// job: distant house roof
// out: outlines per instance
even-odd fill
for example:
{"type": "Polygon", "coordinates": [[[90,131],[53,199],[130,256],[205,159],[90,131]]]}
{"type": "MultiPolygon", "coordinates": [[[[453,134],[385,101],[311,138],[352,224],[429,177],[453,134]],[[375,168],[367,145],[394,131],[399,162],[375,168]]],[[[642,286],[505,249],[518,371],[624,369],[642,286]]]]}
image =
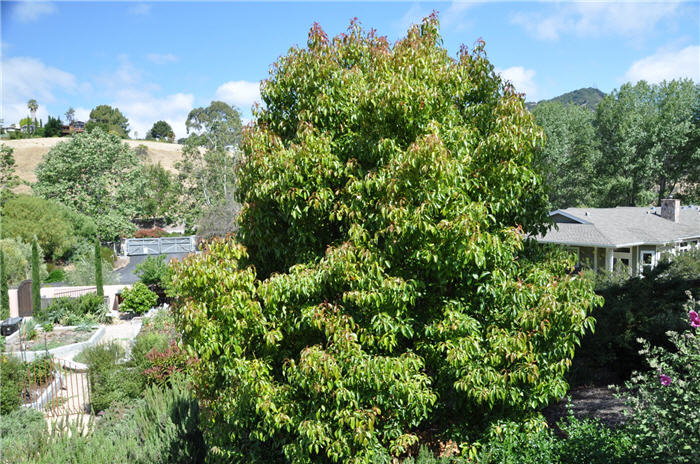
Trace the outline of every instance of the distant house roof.
{"type": "Polygon", "coordinates": [[[644,244],[659,245],[681,240],[700,237],[700,206],[683,206],[680,211],[678,223],[660,216],[659,208],[637,207],[593,208],[571,208],[553,211],[550,215],[556,225],[546,233],[536,237],[539,242],[577,246],[624,247],[644,244]]]}

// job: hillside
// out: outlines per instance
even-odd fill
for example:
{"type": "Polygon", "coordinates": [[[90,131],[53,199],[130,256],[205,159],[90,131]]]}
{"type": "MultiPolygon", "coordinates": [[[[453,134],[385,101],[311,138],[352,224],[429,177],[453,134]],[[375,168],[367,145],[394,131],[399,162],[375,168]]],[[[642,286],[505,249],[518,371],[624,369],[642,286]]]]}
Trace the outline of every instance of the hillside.
{"type": "MultiPolygon", "coordinates": [[[[30,139],[10,140],[1,140],[0,142],[14,148],[14,155],[17,165],[17,173],[22,180],[29,182],[36,182],[36,177],[34,171],[45,155],[53,146],[62,141],[69,140],[65,138],[34,138],[30,139]]],[[[160,163],[168,170],[175,171],[175,164],[181,157],[181,145],[151,141],[135,140],[124,140],[133,148],[143,144],[148,148],[148,160],[153,163],[160,163]]],[[[23,185],[14,190],[18,192],[30,192],[29,186],[23,185]]]]}
{"type": "Polygon", "coordinates": [[[563,104],[572,104],[586,107],[592,111],[594,111],[597,105],[605,96],[603,92],[595,88],[584,88],[569,92],[554,98],[547,100],[542,100],[538,102],[526,102],[526,107],[530,110],[534,109],[539,104],[545,102],[559,102],[563,104]]]}

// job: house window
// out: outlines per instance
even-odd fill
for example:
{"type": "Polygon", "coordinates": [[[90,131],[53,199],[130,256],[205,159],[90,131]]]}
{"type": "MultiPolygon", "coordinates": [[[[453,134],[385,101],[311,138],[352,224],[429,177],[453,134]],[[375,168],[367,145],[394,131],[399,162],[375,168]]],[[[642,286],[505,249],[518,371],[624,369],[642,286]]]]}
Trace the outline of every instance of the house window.
{"type": "Polygon", "coordinates": [[[648,250],[644,250],[640,252],[640,262],[642,271],[649,271],[655,266],[656,262],[656,255],[655,251],[648,250]]]}
{"type": "Polygon", "coordinates": [[[687,251],[690,249],[690,245],[689,242],[685,241],[686,242],[680,242],[678,246],[678,251],[683,252],[687,251]]]}

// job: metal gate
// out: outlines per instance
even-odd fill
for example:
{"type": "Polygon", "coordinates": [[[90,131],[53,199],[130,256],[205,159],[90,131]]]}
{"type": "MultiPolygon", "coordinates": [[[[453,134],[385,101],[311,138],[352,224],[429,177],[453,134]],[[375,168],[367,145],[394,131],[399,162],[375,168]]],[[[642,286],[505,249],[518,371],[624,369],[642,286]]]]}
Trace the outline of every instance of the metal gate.
{"type": "Polygon", "coordinates": [[[30,317],[33,315],[32,302],[32,290],[31,292],[32,280],[24,280],[19,284],[18,291],[18,317],[30,317]]]}
{"type": "Polygon", "coordinates": [[[50,417],[68,416],[90,412],[90,384],[87,370],[84,366],[74,362],[48,357],[50,358],[40,358],[28,363],[22,390],[22,406],[40,411],[50,417]]]}
{"type": "Polygon", "coordinates": [[[154,255],[170,253],[186,253],[196,251],[196,236],[186,236],[184,237],[143,238],[135,239],[127,239],[125,242],[125,251],[127,256],[140,255],[154,255]]]}

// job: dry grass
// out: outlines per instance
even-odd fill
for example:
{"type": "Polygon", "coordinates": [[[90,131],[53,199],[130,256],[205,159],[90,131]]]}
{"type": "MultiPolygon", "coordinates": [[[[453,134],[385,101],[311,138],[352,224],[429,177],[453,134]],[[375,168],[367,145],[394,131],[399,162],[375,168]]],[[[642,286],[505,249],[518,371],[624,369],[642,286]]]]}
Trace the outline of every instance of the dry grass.
{"type": "MultiPolygon", "coordinates": [[[[69,138],[40,138],[13,140],[4,140],[0,142],[6,144],[14,149],[14,155],[17,165],[17,173],[22,180],[32,183],[36,181],[35,169],[49,150],[58,142],[69,140],[69,138]]],[[[133,149],[139,145],[145,145],[148,149],[148,160],[156,165],[159,161],[167,170],[175,171],[175,164],[181,157],[181,146],[177,144],[138,140],[125,140],[133,149]]],[[[14,190],[18,193],[30,193],[30,186],[23,185],[14,190]]]]}

